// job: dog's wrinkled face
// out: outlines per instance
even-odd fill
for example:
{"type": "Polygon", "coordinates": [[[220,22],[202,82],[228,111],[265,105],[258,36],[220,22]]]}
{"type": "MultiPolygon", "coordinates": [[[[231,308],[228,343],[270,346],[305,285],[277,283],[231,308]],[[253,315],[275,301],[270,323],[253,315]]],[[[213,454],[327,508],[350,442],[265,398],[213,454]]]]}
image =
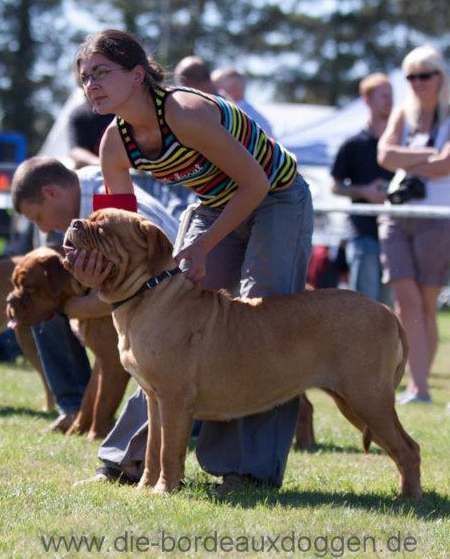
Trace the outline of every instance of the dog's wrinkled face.
{"type": "Polygon", "coordinates": [[[61,255],[56,251],[48,247],[41,247],[25,255],[15,268],[12,277],[13,289],[7,298],[7,314],[10,326],[23,325],[31,325],[48,320],[52,317],[61,305],[62,290],[69,280],[70,274],[63,268],[61,255]]]}
{"type": "Polygon", "coordinates": [[[135,213],[117,209],[109,208],[96,211],[86,219],[79,219],[73,220],[64,238],[64,247],[66,262],[69,268],[73,268],[76,258],[82,249],[88,253],[95,249],[102,255],[105,268],[109,260],[113,265],[111,271],[100,288],[103,293],[109,293],[120,292],[124,285],[129,283],[130,278],[155,275],[161,272],[170,260],[172,255],[172,245],[164,233],[147,219],[135,213]]]}

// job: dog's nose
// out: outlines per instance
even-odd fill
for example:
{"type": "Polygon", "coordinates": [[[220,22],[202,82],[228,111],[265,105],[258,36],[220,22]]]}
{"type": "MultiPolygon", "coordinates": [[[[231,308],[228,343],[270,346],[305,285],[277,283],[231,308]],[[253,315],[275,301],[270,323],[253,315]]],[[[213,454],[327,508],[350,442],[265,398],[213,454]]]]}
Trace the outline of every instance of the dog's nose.
{"type": "Polygon", "coordinates": [[[75,229],[81,229],[82,227],[82,221],[79,219],[73,219],[71,223],[71,227],[75,229]]]}

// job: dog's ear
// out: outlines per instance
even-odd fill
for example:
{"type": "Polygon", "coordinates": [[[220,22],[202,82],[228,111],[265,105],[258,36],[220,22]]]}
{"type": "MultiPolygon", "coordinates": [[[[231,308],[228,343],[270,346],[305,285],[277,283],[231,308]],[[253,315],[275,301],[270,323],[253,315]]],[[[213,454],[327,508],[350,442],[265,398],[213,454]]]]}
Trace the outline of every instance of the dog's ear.
{"type": "Polygon", "coordinates": [[[70,278],[70,273],[64,267],[62,263],[62,258],[59,254],[55,254],[41,261],[41,265],[44,270],[44,273],[47,279],[51,294],[55,296],[59,296],[70,278]]]}
{"type": "Polygon", "coordinates": [[[147,245],[147,249],[149,272],[153,275],[158,275],[167,268],[172,258],[173,246],[172,244],[164,232],[158,227],[146,220],[139,221],[139,227],[141,234],[145,236],[147,245]]]}

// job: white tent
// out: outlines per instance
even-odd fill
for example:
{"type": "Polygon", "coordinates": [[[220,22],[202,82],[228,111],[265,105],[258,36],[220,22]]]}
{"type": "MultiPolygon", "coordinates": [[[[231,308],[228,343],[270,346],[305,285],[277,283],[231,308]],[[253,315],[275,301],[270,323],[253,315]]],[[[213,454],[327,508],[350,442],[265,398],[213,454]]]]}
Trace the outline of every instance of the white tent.
{"type": "MultiPolygon", "coordinates": [[[[280,139],[285,146],[296,154],[300,165],[320,165],[331,166],[336,153],[339,147],[345,139],[358,132],[366,123],[368,116],[368,110],[362,98],[357,98],[343,107],[332,112],[319,121],[315,120],[312,124],[303,127],[292,133],[284,134],[280,139]]],[[[406,85],[403,75],[399,69],[390,74],[389,78],[393,86],[394,98],[394,105],[404,97],[406,85]]]]}

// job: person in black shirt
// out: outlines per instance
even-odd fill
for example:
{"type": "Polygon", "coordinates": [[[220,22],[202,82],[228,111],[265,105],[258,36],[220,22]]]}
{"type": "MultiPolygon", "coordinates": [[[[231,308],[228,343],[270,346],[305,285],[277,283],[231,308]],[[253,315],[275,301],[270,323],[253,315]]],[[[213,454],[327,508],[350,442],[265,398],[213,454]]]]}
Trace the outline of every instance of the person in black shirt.
{"type": "Polygon", "coordinates": [[[112,114],[105,115],[101,115],[95,112],[86,100],[83,103],[74,108],[69,117],[69,122],[68,126],[69,132],[70,156],[73,160],[75,164],[75,168],[80,168],[87,165],[99,165],[99,150],[100,142],[104,132],[114,117],[112,114]]]}
{"type": "MultiPolygon", "coordinates": [[[[356,203],[384,203],[387,185],[393,174],[380,166],[377,162],[377,148],[378,140],[385,128],[392,108],[392,88],[387,76],[378,73],[370,75],[360,82],[360,93],[369,110],[369,119],[364,129],[354,136],[346,140],[340,148],[331,171],[334,180],[333,189],[334,194],[348,196],[356,203]]],[[[377,220],[375,216],[365,216],[349,215],[350,235],[347,243],[346,252],[350,270],[349,287],[374,299],[384,302],[389,301],[389,295],[381,281],[377,220]]]]}

